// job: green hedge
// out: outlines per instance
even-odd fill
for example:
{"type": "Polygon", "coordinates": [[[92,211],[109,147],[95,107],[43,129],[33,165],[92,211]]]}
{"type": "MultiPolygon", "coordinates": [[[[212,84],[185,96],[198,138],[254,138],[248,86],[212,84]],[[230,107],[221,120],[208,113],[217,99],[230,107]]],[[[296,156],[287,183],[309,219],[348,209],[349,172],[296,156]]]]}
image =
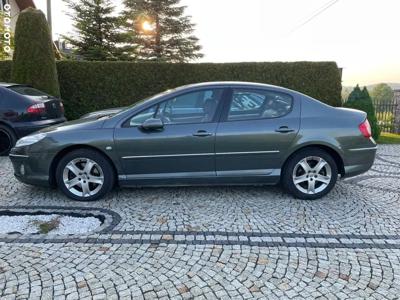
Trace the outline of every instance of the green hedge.
{"type": "MultiPolygon", "coordinates": [[[[341,73],[335,62],[300,62],[286,63],[282,62],[262,63],[233,63],[213,64],[209,63],[193,64],[138,63],[126,62],[94,62],[72,61],[59,61],[57,65],[61,94],[65,104],[67,117],[71,119],[76,118],[87,112],[110,107],[126,106],[148,96],[164,90],[186,84],[209,81],[219,81],[232,80],[258,82],[282,86],[299,91],[334,106],[341,106],[341,73]]],[[[8,72],[4,70],[10,67],[5,63],[0,61],[0,76],[8,72]]],[[[7,78],[0,77],[0,80],[7,81],[7,78]]]]}
{"type": "Polygon", "coordinates": [[[10,82],[11,80],[11,75],[12,61],[0,61],[0,82],[10,82]]]}

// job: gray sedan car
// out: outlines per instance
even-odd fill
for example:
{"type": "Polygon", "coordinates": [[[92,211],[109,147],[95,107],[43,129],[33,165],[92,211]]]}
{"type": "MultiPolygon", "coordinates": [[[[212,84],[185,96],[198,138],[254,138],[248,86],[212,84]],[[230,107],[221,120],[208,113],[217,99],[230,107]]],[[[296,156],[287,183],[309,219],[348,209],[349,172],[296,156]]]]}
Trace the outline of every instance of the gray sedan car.
{"type": "Polygon", "coordinates": [[[366,172],[373,164],[377,147],[371,136],[371,130],[365,113],[357,110],[331,107],[303,94],[280,87],[254,83],[230,82],[215,82],[190,85],[167,91],[144,100],[124,109],[101,114],[52,127],[19,140],[10,155],[16,176],[20,181],[34,185],[57,186],[71,199],[88,201],[98,199],[110,191],[117,184],[125,186],[216,185],[267,185],[280,183],[289,192],[300,199],[317,199],[327,194],[334,186],[338,177],[350,177],[366,172]]]}

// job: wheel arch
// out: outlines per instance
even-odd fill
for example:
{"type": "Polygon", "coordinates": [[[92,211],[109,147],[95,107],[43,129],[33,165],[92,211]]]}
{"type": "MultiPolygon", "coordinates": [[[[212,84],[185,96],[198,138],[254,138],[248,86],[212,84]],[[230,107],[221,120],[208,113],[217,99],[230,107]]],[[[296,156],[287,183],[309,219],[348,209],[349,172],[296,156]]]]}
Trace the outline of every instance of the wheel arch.
{"type": "Polygon", "coordinates": [[[117,182],[118,176],[118,172],[116,167],[112,159],[103,151],[95,147],[87,145],[82,144],[78,144],[76,145],[72,145],[62,149],[55,155],[50,165],[49,174],[49,181],[50,185],[55,187],[57,185],[55,175],[58,163],[62,158],[66,154],[76,150],[85,149],[91,150],[95,151],[100,154],[109,161],[113,169],[114,174],[116,182],[117,182]]]}
{"type": "Polygon", "coordinates": [[[339,174],[343,177],[345,175],[344,162],[343,158],[339,151],[339,150],[334,147],[319,143],[310,143],[308,144],[299,146],[286,157],[283,164],[282,169],[283,170],[285,169],[286,165],[291,158],[298,152],[308,148],[318,148],[326,152],[330,155],[331,155],[335,162],[337,166],[339,174]]]}
{"type": "Polygon", "coordinates": [[[4,121],[5,120],[0,120],[0,125],[5,126],[11,130],[13,132],[17,139],[19,138],[19,137],[14,127],[9,123],[4,121]]]}

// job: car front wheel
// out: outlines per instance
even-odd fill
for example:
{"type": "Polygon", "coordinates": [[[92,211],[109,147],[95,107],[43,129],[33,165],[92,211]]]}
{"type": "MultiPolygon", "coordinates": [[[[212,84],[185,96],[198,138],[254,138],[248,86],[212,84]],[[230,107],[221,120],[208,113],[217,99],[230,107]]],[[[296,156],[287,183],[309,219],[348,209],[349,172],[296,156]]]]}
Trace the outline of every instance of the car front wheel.
{"type": "Polygon", "coordinates": [[[80,201],[93,201],[102,197],[110,191],[114,187],[115,176],[113,168],[110,162],[101,154],[96,151],[88,149],[82,149],[73,151],[65,155],[58,164],[56,171],[56,177],[57,185],[65,195],[72,199],[80,201]]]}
{"type": "Polygon", "coordinates": [[[289,160],[285,166],[282,177],[282,183],[286,190],[292,194],[297,198],[311,200],[321,198],[331,191],[337,181],[338,173],[337,165],[332,157],[326,152],[317,148],[308,148],[295,153],[289,160]]]}

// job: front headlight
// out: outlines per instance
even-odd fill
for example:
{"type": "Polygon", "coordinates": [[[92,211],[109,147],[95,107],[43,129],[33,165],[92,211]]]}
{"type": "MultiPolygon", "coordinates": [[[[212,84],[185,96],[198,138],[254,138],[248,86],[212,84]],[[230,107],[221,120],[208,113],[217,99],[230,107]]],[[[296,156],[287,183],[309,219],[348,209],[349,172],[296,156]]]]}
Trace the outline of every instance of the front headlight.
{"type": "Polygon", "coordinates": [[[38,142],[46,137],[46,134],[44,133],[37,133],[39,134],[35,134],[28,136],[24,137],[18,140],[15,146],[16,147],[21,147],[30,145],[34,144],[38,142]]]}

